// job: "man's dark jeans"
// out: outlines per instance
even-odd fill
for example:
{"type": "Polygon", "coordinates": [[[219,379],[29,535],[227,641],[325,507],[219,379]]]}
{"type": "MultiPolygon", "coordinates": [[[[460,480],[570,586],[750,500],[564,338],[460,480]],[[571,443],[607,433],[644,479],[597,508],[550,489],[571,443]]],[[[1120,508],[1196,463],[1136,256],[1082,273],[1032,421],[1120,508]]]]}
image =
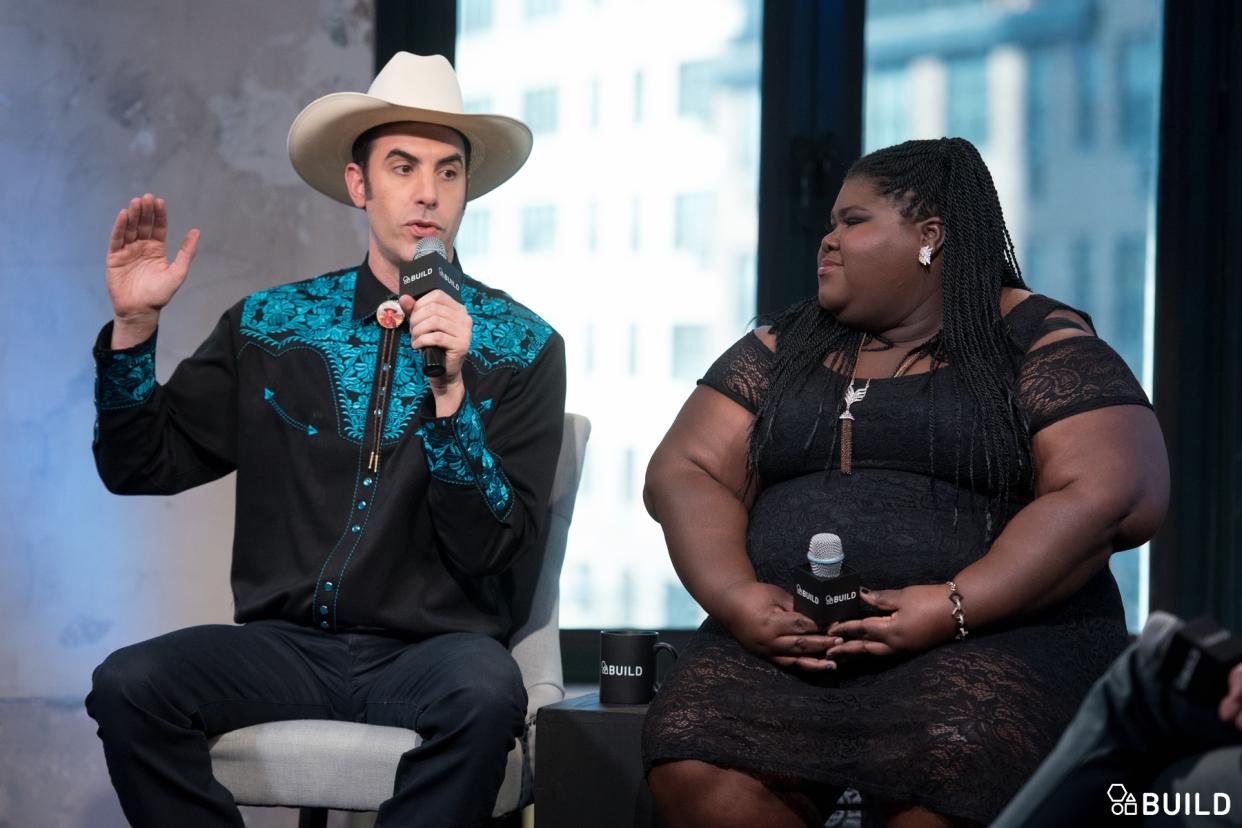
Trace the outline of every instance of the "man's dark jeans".
{"type": "Polygon", "coordinates": [[[186,828],[244,825],[232,795],[212,777],[208,737],[261,722],[294,719],[333,719],[414,729],[425,741],[402,757],[394,782],[394,795],[380,807],[378,826],[477,826],[488,818],[503,779],[507,753],[525,728],[526,695],[519,669],[504,646],[486,636],[464,633],[445,634],[414,644],[386,636],[349,633],[333,634],[283,621],[259,621],[240,626],[213,625],[187,628],[115,651],[96,669],[86,707],[98,724],[110,774],[126,816],[133,825],[186,828]]]}

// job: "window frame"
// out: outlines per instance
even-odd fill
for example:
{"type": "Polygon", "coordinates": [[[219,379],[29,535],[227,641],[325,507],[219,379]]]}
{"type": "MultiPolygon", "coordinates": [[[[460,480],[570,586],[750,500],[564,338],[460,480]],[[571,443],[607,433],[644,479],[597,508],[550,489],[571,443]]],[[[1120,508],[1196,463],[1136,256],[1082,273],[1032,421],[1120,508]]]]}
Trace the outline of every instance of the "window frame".
{"type": "MultiPolygon", "coordinates": [[[[1159,233],[1155,255],[1157,340],[1169,344],[1156,352],[1156,409],[1166,433],[1173,470],[1173,506],[1152,546],[1150,608],[1194,614],[1209,612],[1236,629],[1242,626],[1242,596],[1231,589],[1241,573],[1229,550],[1242,548],[1242,518],[1231,505],[1242,499],[1242,475],[1221,467],[1220,447],[1242,448],[1242,386],[1231,373],[1242,361],[1242,339],[1228,332],[1213,309],[1242,306],[1242,261],[1216,239],[1242,237],[1242,204],[1231,194],[1242,191],[1242,125],[1228,115],[1242,110],[1242,62],[1230,61],[1231,44],[1242,41],[1242,15],[1233,14],[1230,0],[1176,6],[1166,0],[1161,69],[1157,207],[1159,233]],[[1181,439],[1183,427],[1197,434],[1195,441],[1181,439]],[[1214,98],[1200,93],[1207,88],[1221,90],[1214,98]],[[1191,131],[1177,126],[1188,122],[1200,125],[1191,131]]],[[[803,287],[791,278],[798,252],[816,243],[824,215],[848,165],[862,150],[865,7],[856,0],[826,0],[802,3],[764,2],[760,137],[757,309],[769,313],[803,296],[803,287]]],[[[398,50],[456,57],[456,0],[423,0],[416,13],[402,0],[376,0],[376,71],[398,50]]],[[[598,630],[562,629],[566,681],[594,683],[597,670],[598,630]]],[[[690,631],[672,630],[664,637],[683,644],[690,631]]]]}

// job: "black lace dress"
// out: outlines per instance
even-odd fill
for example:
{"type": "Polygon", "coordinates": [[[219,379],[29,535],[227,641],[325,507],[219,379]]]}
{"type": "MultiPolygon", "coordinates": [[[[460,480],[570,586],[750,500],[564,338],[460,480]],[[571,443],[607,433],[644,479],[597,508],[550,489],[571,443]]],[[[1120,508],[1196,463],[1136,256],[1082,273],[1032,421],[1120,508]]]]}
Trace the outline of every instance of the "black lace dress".
{"type": "MultiPolygon", "coordinates": [[[[717,620],[708,618],[687,647],[647,714],[643,743],[645,767],[679,759],[696,759],[766,777],[794,781],[821,796],[852,787],[880,813],[885,803],[917,803],[942,813],[985,823],[993,819],[1054,745],[1088,689],[1127,643],[1124,616],[1116,583],[1107,568],[1061,604],[1034,616],[976,631],[967,638],[907,657],[859,659],[826,675],[788,671],[746,651],[717,620]]],[[[944,582],[984,554],[986,492],[984,455],[970,445],[974,406],[952,368],[872,382],[866,399],[855,406],[854,473],[846,478],[829,461],[832,429],[821,424],[808,447],[829,370],[826,366],[783,406],[760,470],[763,485],[750,512],[746,547],[759,579],[792,591],[794,567],[804,560],[810,535],[828,530],[841,536],[849,564],[862,573],[864,586],[881,589],[944,582]]],[[[1020,367],[1017,386],[1033,432],[1067,416],[1108,405],[1148,403],[1141,388],[1117,354],[1096,337],[1073,337],[1027,352],[1042,333],[1066,324],[1048,313],[1066,307],[1036,294],[1018,305],[1006,319],[1020,367]]],[[[765,390],[772,353],[750,333],[715,362],[702,382],[753,411],[765,390]]],[[[1030,487],[1020,481],[1008,517],[1031,500],[1030,487]]],[[[835,416],[837,405],[825,402],[823,416],[835,416]]]]}

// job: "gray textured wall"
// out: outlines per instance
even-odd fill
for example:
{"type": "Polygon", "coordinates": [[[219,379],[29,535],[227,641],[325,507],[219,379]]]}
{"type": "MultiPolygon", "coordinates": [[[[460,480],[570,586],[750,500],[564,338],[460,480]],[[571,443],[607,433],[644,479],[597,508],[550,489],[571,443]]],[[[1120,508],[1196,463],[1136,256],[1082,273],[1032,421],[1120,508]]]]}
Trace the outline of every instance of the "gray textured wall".
{"type": "Polygon", "coordinates": [[[332,91],[365,90],[371,77],[373,16],[370,0],[282,0],[207,2],[192,0],[130,0],[124,3],[54,0],[0,5],[0,331],[0,614],[0,826],[101,826],[121,824],[109,792],[91,722],[79,710],[93,667],[112,649],[183,625],[229,621],[233,607],[228,586],[232,478],[171,498],[120,498],[107,494],[95,476],[89,448],[93,420],[91,343],[110,312],[103,281],[103,260],[111,220],[130,196],[151,190],[169,201],[173,248],[190,226],[201,227],[203,238],[188,280],[163,316],[156,362],[161,379],[202,340],[223,310],[250,291],[358,262],[366,249],[362,216],[315,193],[298,180],[287,159],[284,139],[293,117],[309,100],[332,91]]]}

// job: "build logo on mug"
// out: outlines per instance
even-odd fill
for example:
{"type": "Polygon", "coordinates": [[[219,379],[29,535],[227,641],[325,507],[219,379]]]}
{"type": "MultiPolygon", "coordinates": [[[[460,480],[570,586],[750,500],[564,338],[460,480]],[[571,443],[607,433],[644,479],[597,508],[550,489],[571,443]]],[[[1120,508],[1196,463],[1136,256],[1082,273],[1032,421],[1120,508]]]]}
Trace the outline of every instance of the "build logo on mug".
{"type": "Polygon", "coordinates": [[[657,641],[659,633],[652,631],[605,630],[600,633],[600,702],[604,704],[647,704],[653,699],[658,687],[655,680],[657,652],[664,650],[677,659],[677,651],[669,644],[657,641]]]}

